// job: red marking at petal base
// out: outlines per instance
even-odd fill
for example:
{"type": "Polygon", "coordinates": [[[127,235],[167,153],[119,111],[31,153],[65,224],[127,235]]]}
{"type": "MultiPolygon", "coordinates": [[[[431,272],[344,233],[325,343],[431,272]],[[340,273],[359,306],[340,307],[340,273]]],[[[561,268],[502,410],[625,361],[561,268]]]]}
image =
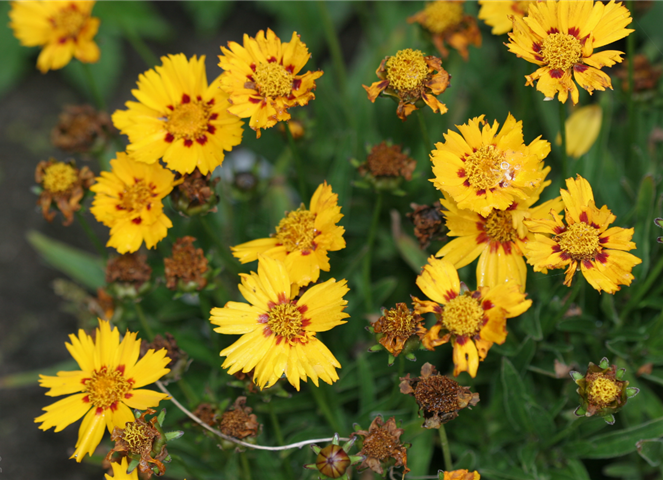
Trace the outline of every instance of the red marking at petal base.
{"type": "Polygon", "coordinates": [[[209,118],[209,120],[216,120],[218,117],[218,113],[212,113],[209,118]]]}
{"type": "Polygon", "coordinates": [[[568,30],[568,34],[576,37],[577,38],[580,32],[580,29],[577,27],[570,27],[568,30]]]}
{"type": "Polygon", "coordinates": [[[196,98],[198,101],[202,101],[202,97],[199,95],[198,94],[196,98]]]}
{"type": "Polygon", "coordinates": [[[302,256],[306,256],[310,255],[311,251],[307,250],[303,250],[302,252],[301,250],[301,254],[302,256]]]}
{"type": "Polygon", "coordinates": [[[591,225],[593,228],[598,229],[600,228],[599,225],[594,222],[592,222],[591,225]]]}
{"type": "Polygon", "coordinates": [[[479,244],[485,243],[490,241],[490,239],[486,233],[484,232],[483,232],[479,234],[476,239],[476,243],[479,244]]]}
{"type": "Polygon", "coordinates": [[[141,217],[137,217],[131,220],[133,224],[140,225],[142,223],[142,219],[141,217]]]}
{"type": "Polygon", "coordinates": [[[560,259],[564,261],[569,260],[571,257],[568,253],[564,252],[563,251],[560,255],[560,259]]]}
{"type": "Polygon", "coordinates": [[[540,45],[537,43],[533,43],[532,46],[532,50],[537,53],[541,51],[541,45],[540,45]]]}
{"type": "Polygon", "coordinates": [[[128,393],[124,395],[125,399],[128,399],[133,397],[133,394],[132,393],[128,393]]]}
{"type": "Polygon", "coordinates": [[[302,327],[303,328],[311,324],[311,321],[312,320],[304,318],[306,319],[302,319],[301,325],[302,327]]]}
{"type": "Polygon", "coordinates": [[[579,73],[582,73],[588,70],[589,67],[585,65],[579,64],[575,64],[573,68],[575,69],[573,70],[579,73]]]}
{"type": "Polygon", "coordinates": [[[457,344],[462,346],[469,341],[469,338],[465,336],[457,336],[455,341],[456,341],[457,344]]]}
{"type": "Polygon", "coordinates": [[[124,208],[120,205],[119,204],[114,207],[118,210],[124,210],[124,208]]]}
{"type": "Polygon", "coordinates": [[[293,74],[294,72],[294,65],[289,65],[285,67],[285,69],[288,73],[293,74]]]}
{"type": "Polygon", "coordinates": [[[555,244],[552,248],[552,252],[555,253],[557,253],[561,251],[561,247],[557,244],[555,244]]]}
{"type": "Polygon", "coordinates": [[[471,297],[475,299],[479,299],[481,296],[481,292],[479,291],[473,291],[471,295],[471,297]]]}
{"type": "Polygon", "coordinates": [[[301,79],[294,79],[292,83],[292,87],[293,91],[298,91],[301,86],[301,79]]]}
{"type": "Polygon", "coordinates": [[[174,107],[171,105],[169,105],[166,107],[172,111],[174,110],[174,107]]]}
{"type": "Polygon", "coordinates": [[[505,210],[510,211],[515,210],[517,208],[518,204],[517,202],[514,202],[505,210]]]}
{"type": "Polygon", "coordinates": [[[216,127],[212,125],[208,124],[207,131],[208,133],[213,134],[215,133],[216,129],[216,127]]]}
{"type": "Polygon", "coordinates": [[[268,309],[272,310],[271,309],[276,305],[274,302],[270,301],[267,303],[268,309]]]}
{"type": "Polygon", "coordinates": [[[277,61],[277,58],[273,56],[267,59],[268,63],[273,63],[277,61]]]}
{"type": "Polygon", "coordinates": [[[87,395],[81,399],[85,403],[89,403],[90,401],[89,395],[87,395]]]}
{"type": "Polygon", "coordinates": [[[118,403],[119,402],[115,401],[109,407],[112,412],[113,412],[117,411],[118,407],[118,403]]]}
{"type": "Polygon", "coordinates": [[[249,102],[256,104],[260,103],[262,99],[259,98],[257,99],[250,97],[248,98],[249,102]]]}
{"type": "Polygon", "coordinates": [[[489,245],[489,249],[491,253],[497,253],[499,250],[500,242],[490,241],[489,245]]]}
{"type": "Polygon", "coordinates": [[[268,337],[272,335],[273,333],[270,327],[269,326],[265,326],[263,330],[263,335],[266,337],[268,337]]]}
{"type": "Polygon", "coordinates": [[[166,142],[171,143],[174,141],[174,136],[172,134],[168,133],[167,133],[164,139],[166,142]]]}
{"type": "Polygon", "coordinates": [[[189,147],[191,147],[193,144],[193,140],[189,139],[185,139],[184,142],[184,146],[189,147]]]}
{"type": "Polygon", "coordinates": [[[553,228],[553,232],[557,235],[561,234],[562,233],[566,230],[566,228],[561,226],[556,226],[554,227],[553,228]]]}
{"type": "Polygon", "coordinates": [[[277,346],[282,342],[283,338],[283,336],[278,336],[276,340],[276,344],[277,346]]]}
{"type": "Polygon", "coordinates": [[[190,96],[186,94],[183,94],[182,97],[181,102],[182,104],[186,104],[190,102],[190,96]]]}
{"type": "Polygon", "coordinates": [[[508,242],[501,243],[503,249],[506,254],[508,255],[512,254],[512,242],[508,241],[508,242]]]}
{"type": "Polygon", "coordinates": [[[250,67],[254,73],[256,70],[256,64],[254,63],[253,62],[250,66],[250,67]]]}
{"type": "Polygon", "coordinates": [[[559,31],[556,27],[552,27],[547,33],[550,34],[559,33],[559,31]]]}
{"type": "Polygon", "coordinates": [[[469,180],[465,180],[463,183],[464,186],[469,187],[470,187],[470,183],[469,180]]]}
{"type": "Polygon", "coordinates": [[[586,211],[584,211],[580,214],[579,219],[579,220],[585,223],[588,223],[588,216],[586,211]]]}
{"type": "Polygon", "coordinates": [[[457,297],[458,295],[458,293],[453,291],[454,290],[447,290],[444,295],[445,300],[449,301],[457,297]]]}
{"type": "MultiPolygon", "coordinates": [[[[481,321],[481,325],[484,326],[488,323],[489,320],[488,317],[484,315],[484,316],[481,321]]],[[[476,335],[475,338],[476,339],[480,339],[480,335],[476,335]]]]}
{"type": "Polygon", "coordinates": [[[206,135],[203,134],[203,135],[197,138],[196,137],[196,142],[200,144],[201,145],[205,145],[207,141],[208,140],[206,135]]]}
{"type": "Polygon", "coordinates": [[[308,306],[306,305],[300,305],[302,306],[298,306],[297,310],[302,314],[303,314],[308,310],[308,306]]]}
{"type": "Polygon", "coordinates": [[[488,310],[494,307],[495,305],[489,300],[484,300],[482,304],[482,308],[485,310],[488,310]]]}
{"type": "Polygon", "coordinates": [[[594,266],[590,260],[586,259],[585,259],[581,261],[583,262],[582,263],[585,268],[590,269],[594,267],[594,266]]]}
{"type": "Polygon", "coordinates": [[[599,261],[603,264],[607,263],[607,260],[609,255],[608,254],[604,252],[599,252],[601,253],[596,254],[595,259],[599,261]]]}
{"type": "Polygon", "coordinates": [[[267,314],[260,314],[258,318],[258,323],[267,323],[269,320],[269,315],[267,314]]]}
{"type": "Polygon", "coordinates": [[[289,300],[284,292],[279,292],[277,296],[278,299],[280,304],[285,304],[289,303],[289,300]]]}
{"type": "Polygon", "coordinates": [[[562,70],[556,69],[551,69],[549,72],[550,77],[557,79],[562,78],[564,72],[562,70]]]}
{"type": "Polygon", "coordinates": [[[214,105],[215,101],[215,99],[213,98],[207,102],[207,105],[214,105]]]}
{"type": "Polygon", "coordinates": [[[540,61],[538,62],[542,62],[543,61],[543,57],[540,55],[534,55],[535,60],[540,61]]]}
{"type": "Polygon", "coordinates": [[[466,176],[466,172],[464,168],[462,168],[457,171],[458,178],[464,178],[466,176]]]}
{"type": "Polygon", "coordinates": [[[484,189],[479,189],[481,190],[477,190],[476,193],[477,196],[485,195],[486,194],[486,190],[484,189]]]}
{"type": "Polygon", "coordinates": [[[599,243],[606,243],[608,242],[610,237],[609,236],[607,237],[600,237],[599,239],[599,243]]]}
{"type": "Polygon", "coordinates": [[[105,410],[101,407],[97,407],[96,412],[95,410],[95,415],[102,415],[104,411],[105,410]]]}
{"type": "Polygon", "coordinates": [[[116,370],[122,373],[123,375],[125,371],[125,365],[118,365],[116,368],[116,370]]]}

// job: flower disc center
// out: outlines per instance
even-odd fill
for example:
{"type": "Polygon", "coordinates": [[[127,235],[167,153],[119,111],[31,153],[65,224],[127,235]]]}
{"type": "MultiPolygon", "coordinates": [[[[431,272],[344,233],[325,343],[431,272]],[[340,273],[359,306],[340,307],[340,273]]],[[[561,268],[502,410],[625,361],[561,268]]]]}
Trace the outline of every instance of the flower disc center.
{"type": "Polygon", "coordinates": [[[391,456],[392,448],[398,444],[398,443],[392,434],[391,434],[386,430],[382,428],[371,431],[366,437],[363,444],[362,451],[368,458],[373,458],[379,461],[383,460],[391,456]]]}
{"type": "Polygon", "coordinates": [[[70,188],[76,181],[78,177],[77,174],[76,169],[70,165],[62,162],[57,162],[47,167],[44,172],[42,183],[44,188],[48,191],[54,193],[64,192],[70,188]]]}
{"type": "Polygon", "coordinates": [[[268,319],[267,324],[272,331],[277,336],[281,336],[289,340],[303,336],[302,327],[302,316],[296,305],[288,303],[286,304],[278,304],[271,308],[268,314],[268,319]]]}
{"type": "Polygon", "coordinates": [[[191,102],[179,104],[168,116],[165,125],[166,130],[177,139],[183,138],[190,139],[196,139],[202,136],[208,129],[208,123],[210,116],[210,107],[199,101],[189,101],[191,102]]]}
{"type": "Polygon", "coordinates": [[[152,448],[152,440],[154,436],[153,432],[149,431],[145,425],[141,425],[135,422],[127,423],[123,433],[123,440],[128,444],[130,453],[137,454],[139,455],[144,452],[149,452],[152,448]]]}
{"type": "Polygon", "coordinates": [[[597,229],[584,222],[578,222],[569,226],[566,231],[557,236],[556,239],[562,251],[570,255],[575,260],[582,260],[594,257],[599,245],[599,234],[597,229]]]}
{"type": "Polygon", "coordinates": [[[256,85],[261,94],[272,99],[279,97],[288,97],[292,91],[293,75],[287,71],[283,66],[275,62],[271,63],[262,63],[257,66],[254,76],[256,85]]]}
{"type": "Polygon", "coordinates": [[[598,406],[604,406],[610,404],[617,398],[620,393],[620,387],[614,382],[616,381],[603,377],[597,377],[591,384],[588,390],[588,395],[591,401],[598,406]]]}
{"type": "Polygon", "coordinates": [[[276,229],[276,236],[280,244],[284,245],[286,249],[289,253],[295,251],[308,251],[313,249],[313,241],[318,233],[315,227],[315,214],[302,207],[296,210],[288,213],[286,217],[282,219],[276,229]]]}
{"type": "Polygon", "coordinates": [[[471,336],[477,333],[484,316],[484,310],[475,298],[468,295],[461,295],[454,298],[445,305],[442,316],[442,321],[445,327],[450,333],[460,336],[471,336]]]}
{"type": "Polygon", "coordinates": [[[573,65],[579,62],[582,56],[582,46],[579,40],[575,37],[571,35],[560,33],[554,33],[547,36],[543,42],[541,53],[544,61],[551,69],[556,70],[567,71],[571,69],[573,65]]]}
{"type": "Polygon", "coordinates": [[[416,322],[412,313],[405,303],[399,303],[396,307],[385,312],[384,317],[385,321],[381,322],[381,329],[383,333],[399,335],[400,336],[410,336],[414,331],[416,327],[416,322]]]}
{"type": "Polygon", "coordinates": [[[447,413],[459,410],[458,397],[460,390],[458,383],[453,380],[441,375],[433,375],[427,378],[421,378],[416,387],[414,393],[415,398],[420,407],[427,412],[447,413]]]}
{"type": "Polygon", "coordinates": [[[77,37],[87,21],[88,16],[78,10],[75,5],[70,5],[69,7],[62,9],[53,17],[50,20],[54,27],[64,32],[67,37],[73,38],[77,37]]]}
{"type": "Polygon", "coordinates": [[[118,370],[108,371],[106,367],[102,367],[99,371],[95,370],[90,378],[84,380],[85,390],[88,394],[89,402],[97,408],[101,408],[106,409],[114,405],[123,398],[126,393],[132,389],[132,382],[124,378],[123,372],[118,370]]]}
{"type": "Polygon", "coordinates": [[[509,211],[493,210],[484,221],[484,230],[490,239],[503,243],[512,242],[516,240],[517,236],[517,231],[513,228],[512,215],[509,211]]]}
{"type": "Polygon", "coordinates": [[[405,49],[397,52],[395,56],[391,56],[386,63],[387,77],[391,87],[400,92],[405,92],[417,89],[421,87],[428,76],[428,66],[425,61],[423,53],[419,50],[405,49]]]}
{"type": "Polygon", "coordinates": [[[492,145],[484,145],[474,152],[470,154],[465,163],[465,170],[470,184],[475,188],[481,190],[486,190],[494,187],[504,178],[506,173],[509,169],[509,164],[504,161],[506,155],[497,149],[492,145]]]}
{"type": "Polygon", "coordinates": [[[434,33],[441,33],[450,28],[460,23],[463,17],[463,9],[462,2],[450,1],[436,1],[428,3],[424,11],[425,18],[423,22],[425,28],[434,33]]]}
{"type": "Polygon", "coordinates": [[[153,197],[152,191],[154,187],[152,184],[148,185],[142,178],[133,185],[127,186],[124,191],[119,193],[120,199],[119,208],[130,212],[133,211],[139,211],[146,207],[150,203],[150,199],[153,197]]]}

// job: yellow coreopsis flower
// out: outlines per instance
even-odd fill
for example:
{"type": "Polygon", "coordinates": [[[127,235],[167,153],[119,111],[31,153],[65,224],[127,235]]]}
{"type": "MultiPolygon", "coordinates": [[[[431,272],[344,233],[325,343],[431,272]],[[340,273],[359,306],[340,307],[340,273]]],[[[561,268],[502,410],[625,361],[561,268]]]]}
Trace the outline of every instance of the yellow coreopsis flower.
{"type": "Polygon", "coordinates": [[[475,18],[470,15],[465,15],[463,6],[464,0],[440,0],[427,3],[424,9],[408,19],[408,23],[419,23],[425,31],[429,33],[434,44],[444,59],[449,53],[445,46],[445,42],[458,51],[466,62],[469,58],[468,45],[480,47],[482,42],[481,34],[475,18]]]}
{"type": "Polygon", "coordinates": [[[117,159],[111,160],[112,172],[101,172],[101,176],[96,178],[97,183],[89,189],[96,194],[90,211],[98,221],[111,228],[108,247],[113,247],[121,254],[138,251],[144,240],[147,248],[154,248],[158,242],[167,235],[167,230],[173,224],[163,211],[162,199],[169,194],[175,184],[174,174],[157,163],[150,165],[132,160],[126,153],[117,152],[117,159]]]}
{"type": "Polygon", "coordinates": [[[243,263],[255,261],[261,254],[284,262],[291,280],[301,286],[317,281],[321,270],[329,272],[330,268],[327,252],[340,250],[347,246],[343,237],[345,231],[344,227],[335,224],[344,216],[340,213],[341,207],[337,205],[338,195],[333,193],[331,186],[324,182],[316,190],[312,196],[309,209],[305,208],[303,204],[296,210],[289,212],[280,222],[273,236],[244,243],[231,248],[233,255],[243,263]]]}
{"type": "Polygon", "coordinates": [[[564,217],[551,212],[551,220],[538,219],[524,222],[531,232],[536,232],[535,238],[526,245],[526,255],[534,270],[567,268],[564,285],[570,286],[576,271],[580,270],[585,278],[595,289],[612,294],[619,290],[621,285],[629,285],[634,278],[631,271],[634,266],[642,263],[640,259],[627,252],[636,248],[635,242],[630,241],[635,230],[618,227],[607,228],[616,218],[606,206],[596,207],[591,186],[585,179],[578,175],[576,179],[570,178],[566,180],[567,190],[560,190],[565,209],[564,217]]]}
{"type": "Polygon", "coordinates": [[[132,472],[128,474],[127,472],[129,464],[128,465],[127,457],[122,457],[121,461],[120,463],[112,462],[111,465],[113,472],[112,478],[109,474],[105,474],[105,480],[140,480],[138,476],[138,468],[135,468],[132,472]]]}
{"type": "MultiPolygon", "coordinates": [[[[602,122],[602,110],[600,106],[596,104],[577,108],[565,121],[565,128],[567,140],[566,150],[568,155],[577,158],[588,152],[597,139],[600,133],[602,122]]],[[[561,136],[559,133],[556,140],[556,145],[561,145],[561,136]]]]}
{"type": "Polygon", "coordinates": [[[480,474],[476,471],[470,471],[463,469],[462,470],[446,471],[443,472],[443,478],[440,480],[480,480],[480,474]]]}
{"type": "Polygon", "coordinates": [[[9,14],[11,21],[9,25],[13,30],[15,35],[24,46],[43,46],[37,61],[37,68],[43,73],[48,71],[62,68],[68,64],[73,57],[84,63],[96,63],[100,56],[100,51],[93,39],[97,32],[100,20],[90,15],[96,1],[87,1],[71,0],[69,1],[28,1],[12,2],[9,14]]]}
{"type": "Polygon", "coordinates": [[[323,71],[309,72],[298,75],[310,58],[309,50],[294,31],[290,42],[282,42],[271,29],[267,29],[267,33],[260,29],[255,38],[244,35],[243,46],[235,42],[228,42],[228,48],[220,47],[223,55],[219,56],[219,66],[225,71],[221,76],[221,88],[229,94],[231,106],[227,111],[241,118],[250,117],[249,125],[260,138],[262,128],[270,128],[280,121],[288,121],[291,117],[288,109],[294,106],[302,106],[314,99],[315,80],[323,75],[323,71]]]}
{"type": "Polygon", "coordinates": [[[435,113],[445,114],[448,110],[445,104],[441,103],[436,97],[445,91],[449,85],[450,75],[444,70],[440,59],[433,56],[425,56],[420,50],[405,49],[399,51],[393,56],[388,56],[383,59],[375,74],[381,79],[368,86],[362,85],[368,95],[368,99],[374,103],[377,97],[382,94],[398,100],[397,115],[403,122],[414,110],[427,104],[435,113]]]}
{"type": "Polygon", "coordinates": [[[52,427],[58,432],[83,417],[73,458],[79,463],[86,454],[92,455],[100,442],[106,428],[111,433],[114,427],[124,428],[126,422],[135,421],[131,408],[143,410],[157,405],[168,395],[140,388],[156,381],[170,371],[166,367],[170,360],[164,348],[158,351],[150,350],[138,361],[141,342],[135,333],[127,332],[121,342],[119,330],[110,326],[109,322],[100,320],[94,340],[81,329],[77,335],[69,335],[70,342],[65,345],[78,364],[81,370],[57,372],[57,376],[40,375],[40,385],[50,389],[45,395],[52,396],[70,395],[44,408],[46,412],[35,420],[41,430],[47,430],[52,427]]]}
{"type": "Polygon", "coordinates": [[[537,0],[526,1],[506,0],[508,1],[498,0],[479,0],[480,9],[478,14],[478,18],[485,21],[486,24],[492,27],[491,33],[495,35],[500,35],[511,31],[513,23],[511,17],[521,18],[527,14],[529,9],[530,4],[534,3],[537,0]]]}
{"type": "Polygon", "coordinates": [[[139,102],[126,102],[127,110],[118,110],[112,116],[113,123],[120,131],[128,136],[130,141],[126,151],[137,161],[154,164],[162,157],[168,168],[183,174],[193,172],[197,167],[204,176],[221,165],[224,159],[224,151],[229,151],[241,142],[243,123],[235,116],[226,112],[229,106],[228,97],[220,88],[219,77],[208,85],[205,67],[205,57],[187,59],[183,54],[160,57],[163,64],[145,72],[139,76],[138,89],[131,91],[139,102]]]}
{"type": "Polygon", "coordinates": [[[559,213],[563,207],[561,197],[547,201],[538,206],[534,207],[544,187],[550,184],[549,180],[540,185],[539,189],[525,200],[513,202],[506,210],[493,210],[485,216],[467,209],[460,209],[454,200],[447,195],[439,202],[447,209],[442,211],[445,218],[449,237],[458,237],[448,242],[436,255],[450,261],[457,269],[467,265],[479,257],[476,269],[477,286],[495,287],[504,283],[520,285],[521,291],[525,291],[527,270],[524,258],[525,244],[534,237],[525,225],[524,220],[545,218],[551,211],[559,213]]]}
{"type": "Polygon", "coordinates": [[[242,282],[238,287],[243,296],[249,303],[228,302],[223,308],[212,308],[210,322],[218,326],[214,331],[224,334],[242,334],[241,338],[219,354],[227,357],[222,366],[231,374],[241,371],[245,373],[255,369],[254,380],[260,387],[271,386],[284,374],[292,385],[299,391],[301,380],[306,381],[309,377],[317,387],[319,378],[329,384],[339,379],[335,368],[341,368],[340,364],[324,344],[317,339],[316,334],[342,324],[349,315],[343,312],[348,302],[342,298],[349,291],[344,280],[337,282],[333,279],[312,287],[297,299],[294,294],[300,289],[292,288],[291,279],[283,262],[264,256],[260,256],[257,274],[240,274],[242,282]]]}
{"type": "Polygon", "coordinates": [[[521,19],[513,17],[513,30],[509,35],[510,42],[506,44],[511,52],[540,67],[532,74],[526,76],[528,86],[534,86],[545,95],[546,99],[553,99],[557,93],[559,102],[565,103],[570,93],[573,104],[578,104],[579,92],[575,82],[591,94],[596,90],[612,89],[611,81],[608,75],[601,71],[601,67],[609,67],[622,61],[621,52],[612,50],[597,52],[593,51],[627,36],[634,30],[624,28],[633,21],[627,8],[613,0],[606,4],[601,2],[564,0],[564,1],[547,0],[546,2],[538,2],[531,5],[527,16],[521,19]]]}
{"type": "Polygon", "coordinates": [[[458,204],[458,208],[471,210],[485,216],[489,215],[493,209],[505,210],[514,202],[526,201],[540,186],[550,169],[544,166],[542,161],[550,151],[550,143],[538,137],[527,146],[523,143],[522,124],[510,114],[498,134],[499,124],[496,120],[491,127],[486,123],[483,115],[472,119],[466,124],[457,127],[461,134],[450,131],[444,135],[445,142],[436,143],[436,148],[431,154],[435,178],[430,180],[440,190],[447,192],[458,204]]]}
{"type": "Polygon", "coordinates": [[[475,291],[469,291],[461,287],[457,271],[451,263],[444,259],[437,259],[431,256],[415,282],[430,301],[413,297],[415,312],[419,314],[434,312],[438,321],[428,332],[421,343],[431,351],[437,346],[451,341],[453,346],[454,376],[466,370],[474,379],[478,369],[479,361],[483,361],[493,343],[503,344],[507,336],[506,319],[518,316],[531,307],[532,301],[525,299],[526,294],[520,292],[518,285],[502,284],[495,287],[480,287],[475,291]]]}

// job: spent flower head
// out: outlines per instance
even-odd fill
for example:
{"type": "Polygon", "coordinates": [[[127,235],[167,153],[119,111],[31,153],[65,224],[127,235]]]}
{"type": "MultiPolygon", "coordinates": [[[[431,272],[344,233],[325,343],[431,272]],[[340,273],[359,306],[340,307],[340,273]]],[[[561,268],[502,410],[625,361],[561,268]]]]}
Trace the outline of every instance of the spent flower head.
{"type": "Polygon", "coordinates": [[[217,211],[217,205],[219,201],[219,197],[216,193],[216,185],[221,179],[217,177],[213,178],[211,172],[204,176],[197,167],[192,173],[181,175],[177,175],[179,183],[171,192],[170,197],[174,208],[185,216],[205,215],[209,212],[213,213],[217,211]]]}
{"type": "Polygon", "coordinates": [[[357,169],[362,178],[361,182],[357,182],[356,186],[365,187],[370,187],[378,191],[390,191],[398,196],[406,194],[399,188],[404,180],[408,181],[412,180],[412,174],[416,167],[417,162],[409,156],[409,150],[402,151],[402,145],[393,145],[389,142],[383,141],[370,149],[364,162],[360,163],[353,159],[353,164],[357,169]]]}
{"type": "Polygon", "coordinates": [[[202,249],[194,247],[193,243],[196,239],[191,236],[185,236],[176,240],[172,250],[172,256],[164,259],[166,285],[168,289],[180,292],[190,292],[199,291],[206,287],[212,270],[208,268],[208,259],[206,258],[202,249]]]}
{"type": "Polygon", "coordinates": [[[57,207],[64,217],[63,223],[66,227],[74,221],[74,213],[81,209],[81,201],[90,187],[94,184],[94,176],[87,166],[78,169],[73,160],[69,162],[59,162],[52,158],[47,161],[40,161],[35,172],[35,180],[39,185],[39,198],[37,203],[41,208],[43,217],[50,222],[55,218],[56,212],[51,210],[52,206],[57,207]]]}
{"type": "Polygon", "coordinates": [[[410,445],[401,443],[400,437],[404,432],[403,428],[397,428],[395,417],[390,417],[385,424],[381,415],[377,415],[367,430],[359,430],[358,425],[354,425],[356,430],[352,435],[354,437],[359,436],[363,436],[362,447],[358,455],[363,455],[365,459],[358,468],[360,470],[368,468],[381,475],[386,468],[404,466],[403,475],[406,475],[410,470],[407,466],[407,449],[410,445]]]}
{"type": "MultiPolygon", "coordinates": [[[[382,309],[382,315],[370,327],[376,335],[380,345],[389,352],[389,365],[393,364],[395,357],[402,353],[410,360],[415,360],[413,353],[420,345],[420,339],[424,337],[427,331],[423,325],[423,318],[408,308],[405,303],[398,303],[394,308],[388,309],[382,309]]],[[[370,351],[375,351],[374,347],[370,351]]]]}
{"type": "Polygon", "coordinates": [[[106,112],[96,110],[90,105],[67,105],[59,116],[57,125],[51,130],[51,141],[53,145],[69,153],[95,153],[103,151],[111,136],[116,133],[110,117],[106,112]]]}

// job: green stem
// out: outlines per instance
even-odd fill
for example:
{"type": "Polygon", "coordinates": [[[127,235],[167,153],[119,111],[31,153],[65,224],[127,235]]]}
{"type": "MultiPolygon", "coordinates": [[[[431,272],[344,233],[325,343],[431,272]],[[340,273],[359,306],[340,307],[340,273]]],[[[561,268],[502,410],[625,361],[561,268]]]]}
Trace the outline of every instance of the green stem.
{"type": "Polygon", "coordinates": [[[637,290],[631,299],[627,303],[622,312],[621,319],[624,321],[649,290],[657,279],[663,270],[663,255],[661,255],[653,269],[650,272],[645,281],[637,290]]]}
{"type": "Polygon", "coordinates": [[[575,284],[571,287],[571,291],[568,296],[566,300],[563,304],[554,321],[553,325],[555,325],[562,319],[568,308],[579,294],[582,284],[580,280],[576,278],[575,280],[575,284]]]}
{"type": "Polygon", "coordinates": [[[252,479],[251,474],[249,463],[245,452],[241,452],[240,455],[240,460],[244,477],[244,480],[250,480],[252,479]]]}
{"type": "Polygon", "coordinates": [[[565,103],[559,102],[560,133],[562,142],[561,149],[562,178],[564,182],[568,176],[569,172],[568,168],[567,149],[567,137],[565,125],[566,121],[567,112],[565,103]]]}
{"type": "Polygon", "coordinates": [[[106,107],[105,102],[98,88],[95,80],[93,76],[90,68],[88,64],[81,62],[82,68],[87,81],[90,92],[97,106],[100,111],[105,111],[106,107]]]}
{"type": "Polygon", "coordinates": [[[325,1],[317,1],[318,4],[322,25],[330,51],[339,87],[339,91],[343,94],[346,90],[347,80],[347,74],[339,40],[332,21],[325,1]]]}
{"type": "Polygon", "coordinates": [[[200,403],[199,397],[198,396],[185,378],[181,377],[177,383],[182,392],[186,398],[190,408],[192,408],[200,403]]]}
{"type": "Polygon", "coordinates": [[[341,427],[338,423],[333,413],[326,400],[324,392],[322,391],[320,387],[316,387],[313,384],[310,389],[318,407],[329,424],[333,428],[335,432],[340,433],[341,427]]]}
{"type": "Polygon", "coordinates": [[[445,465],[445,471],[449,472],[453,471],[453,467],[451,455],[449,447],[449,443],[443,423],[439,429],[439,436],[443,453],[445,465]]]}
{"type": "Polygon", "coordinates": [[[94,232],[89,225],[86,219],[80,212],[76,212],[75,214],[78,221],[85,233],[88,238],[92,243],[97,251],[104,260],[108,259],[107,258],[107,252],[105,248],[102,243],[94,232]]]}
{"type": "Polygon", "coordinates": [[[149,68],[151,68],[160,63],[157,58],[152,52],[151,50],[139,35],[133,29],[123,26],[123,30],[126,37],[132,46],[149,68]]]}
{"type": "MultiPolygon", "coordinates": [[[[274,431],[279,446],[285,445],[285,441],[282,432],[278,419],[273,407],[273,403],[271,401],[268,403],[268,407],[270,418],[274,431]]],[[[292,470],[289,461],[285,461],[284,463],[286,470],[286,478],[294,478],[292,470]]]]}
{"type": "Polygon", "coordinates": [[[222,243],[219,238],[206,215],[200,215],[199,217],[201,224],[214,244],[217,252],[221,257],[227,270],[233,275],[238,275],[240,271],[239,263],[232,255],[229,248],[222,243]]]}
{"type": "Polygon", "coordinates": [[[371,280],[371,265],[373,245],[378,225],[382,202],[382,192],[377,192],[377,196],[375,204],[373,208],[373,216],[367,240],[366,251],[363,264],[363,284],[365,304],[366,313],[371,313],[373,310],[373,304],[371,280]]]}
{"type": "Polygon", "coordinates": [[[565,438],[574,431],[577,427],[581,425],[587,417],[578,417],[573,420],[565,429],[561,431],[546,442],[544,443],[543,448],[548,448],[554,445],[561,440],[565,438]]]}
{"type": "Polygon", "coordinates": [[[295,167],[297,172],[297,176],[300,196],[303,203],[307,200],[307,193],[305,179],[305,175],[301,158],[289,125],[288,121],[285,122],[285,127],[289,145],[295,163],[295,167]]]}
{"type": "Polygon", "coordinates": [[[427,127],[424,120],[422,110],[418,108],[416,112],[418,119],[423,141],[427,150],[428,154],[433,150],[432,144],[429,136],[427,127]]]}
{"type": "Polygon", "coordinates": [[[151,342],[154,338],[154,334],[151,328],[148,323],[147,319],[142,308],[138,302],[134,302],[134,306],[142,329],[147,336],[151,342]]]}

